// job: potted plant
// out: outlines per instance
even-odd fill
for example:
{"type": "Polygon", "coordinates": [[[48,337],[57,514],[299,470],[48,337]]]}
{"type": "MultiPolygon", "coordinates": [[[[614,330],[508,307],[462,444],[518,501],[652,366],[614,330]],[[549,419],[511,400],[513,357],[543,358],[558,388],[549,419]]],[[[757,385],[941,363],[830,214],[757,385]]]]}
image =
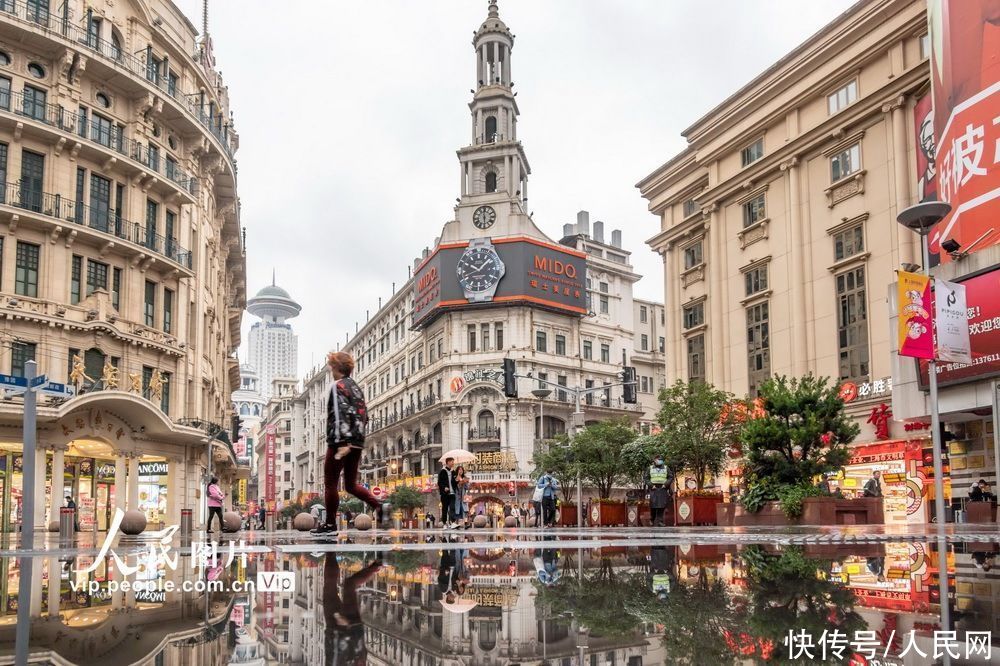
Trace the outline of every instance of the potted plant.
{"type": "Polygon", "coordinates": [[[826,379],[808,375],[800,379],[777,377],[765,381],[759,389],[761,412],[743,423],[740,436],[747,454],[745,468],[747,487],[733,513],[733,523],[737,525],[773,524],[837,524],[849,513],[851,522],[862,523],[881,522],[881,501],[877,498],[845,499],[832,497],[826,489],[816,484],[815,479],[843,468],[849,457],[848,445],[861,430],[844,412],[844,405],[837,388],[826,379]]]}
{"type": "Polygon", "coordinates": [[[398,510],[402,512],[403,527],[408,528],[414,528],[418,527],[418,522],[414,514],[415,510],[423,508],[424,504],[422,494],[411,486],[405,485],[399,485],[388,497],[388,502],[394,511],[398,510]]]}
{"type": "Polygon", "coordinates": [[[675,468],[689,471],[694,477],[696,485],[692,492],[679,493],[674,505],[675,519],[678,525],[716,524],[716,507],[723,499],[720,491],[705,491],[704,485],[707,478],[721,475],[728,454],[739,442],[737,411],[732,409],[734,396],[707,383],[699,381],[688,382],[678,381],[673,386],[663,389],[660,394],[661,407],[658,416],[667,461],[675,468]]]}

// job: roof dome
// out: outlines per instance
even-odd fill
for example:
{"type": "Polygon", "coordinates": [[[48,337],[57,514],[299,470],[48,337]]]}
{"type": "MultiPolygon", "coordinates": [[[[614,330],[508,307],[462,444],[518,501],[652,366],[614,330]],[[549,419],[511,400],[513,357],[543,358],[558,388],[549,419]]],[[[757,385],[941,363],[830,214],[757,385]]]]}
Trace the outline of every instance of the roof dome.
{"type": "Polygon", "coordinates": [[[287,299],[291,298],[288,292],[282,288],[273,284],[261,289],[254,298],[260,298],[275,297],[287,299]]]}
{"type": "Polygon", "coordinates": [[[301,311],[301,306],[291,298],[286,290],[276,285],[274,275],[272,275],[272,284],[264,287],[252,298],[247,301],[247,309],[250,313],[263,318],[287,319],[297,316],[301,311]]]}

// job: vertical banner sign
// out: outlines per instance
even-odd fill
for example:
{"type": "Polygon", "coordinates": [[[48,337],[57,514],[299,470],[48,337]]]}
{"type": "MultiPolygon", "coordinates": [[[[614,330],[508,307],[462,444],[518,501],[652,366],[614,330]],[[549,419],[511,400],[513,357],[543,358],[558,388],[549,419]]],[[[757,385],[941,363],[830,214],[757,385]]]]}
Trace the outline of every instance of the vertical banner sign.
{"type": "Polygon", "coordinates": [[[972,362],[966,289],[964,285],[936,279],[934,298],[938,360],[967,364],[972,362]]]}
{"type": "Polygon", "coordinates": [[[899,355],[917,358],[932,359],[934,346],[933,337],[933,323],[931,315],[931,307],[930,280],[928,276],[901,271],[898,274],[898,329],[899,355]]]}
{"type": "Polygon", "coordinates": [[[275,466],[276,459],[275,444],[275,433],[276,429],[274,425],[269,425],[266,427],[265,442],[265,498],[268,510],[275,510],[276,491],[275,466]]]}
{"type": "Polygon", "coordinates": [[[247,502],[247,495],[248,483],[247,479],[240,479],[238,486],[238,502],[241,507],[246,506],[247,502]]]}
{"type": "MultiPolygon", "coordinates": [[[[952,204],[952,212],[935,229],[930,238],[932,251],[938,252],[942,241],[954,238],[965,251],[976,251],[1000,242],[1000,224],[995,223],[1000,214],[1000,124],[996,120],[1000,115],[1000,21],[1000,3],[996,0],[928,0],[929,39],[931,46],[931,73],[934,116],[933,125],[936,132],[938,199],[952,204]]],[[[942,262],[948,260],[947,253],[940,253],[942,262]]]]}
{"type": "Polygon", "coordinates": [[[914,109],[915,134],[917,147],[916,156],[917,172],[918,176],[917,189],[918,198],[920,202],[937,200],[936,147],[933,120],[932,95],[928,92],[916,102],[914,109]]]}

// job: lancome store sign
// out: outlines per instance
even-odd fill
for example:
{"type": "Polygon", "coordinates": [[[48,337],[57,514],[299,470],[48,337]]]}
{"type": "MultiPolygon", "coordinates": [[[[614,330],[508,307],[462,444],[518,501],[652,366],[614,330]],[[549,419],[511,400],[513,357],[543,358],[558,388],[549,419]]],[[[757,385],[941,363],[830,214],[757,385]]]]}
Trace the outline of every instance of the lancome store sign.
{"type": "MultiPolygon", "coordinates": [[[[463,288],[458,275],[459,264],[465,254],[470,251],[469,242],[443,243],[418,267],[413,284],[414,295],[413,327],[427,326],[440,312],[451,309],[488,306],[492,303],[535,305],[544,308],[577,315],[586,315],[586,255],[569,248],[526,237],[491,239],[492,246],[504,269],[491,299],[472,305],[463,288]]],[[[488,254],[481,251],[473,268],[489,269],[482,264],[490,261],[488,254]]]]}

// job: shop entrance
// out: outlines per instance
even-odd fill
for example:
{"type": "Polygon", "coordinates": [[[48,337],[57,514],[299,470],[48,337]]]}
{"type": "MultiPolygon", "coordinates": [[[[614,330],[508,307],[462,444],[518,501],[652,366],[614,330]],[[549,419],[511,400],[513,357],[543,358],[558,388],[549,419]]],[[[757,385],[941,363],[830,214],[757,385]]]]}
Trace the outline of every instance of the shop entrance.
{"type": "Polygon", "coordinates": [[[77,522],[81,531],[106,531],[110,523],[111,515],[115,505],[114,490],[114,479],[115,473],[114,452],[110,445],[100,440],[74,440],[70,445],[65,460],[63,492],[53,500],[59,505],[63,504],[65,496],[69,495],[73,497],[77,507],[77,522]]]}

